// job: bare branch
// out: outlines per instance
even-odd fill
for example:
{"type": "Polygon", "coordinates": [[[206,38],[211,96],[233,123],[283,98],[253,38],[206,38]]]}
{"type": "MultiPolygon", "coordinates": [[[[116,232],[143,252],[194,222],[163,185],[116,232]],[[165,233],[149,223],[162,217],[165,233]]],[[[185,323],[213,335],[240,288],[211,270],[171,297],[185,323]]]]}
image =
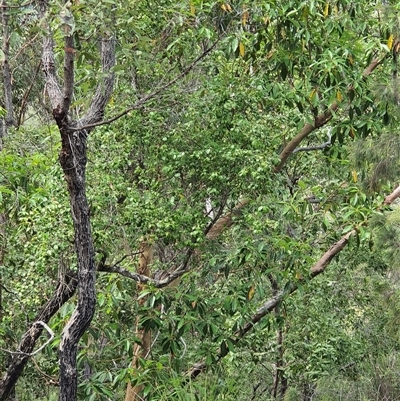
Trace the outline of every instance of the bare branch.
{"type": "Polygon", "coordinates": [[[1,65],[2,63],[2,78],[4,94],[4,105],[6,110],[5,123],[3,127],[3,132],[0,132],[0,139],[7,134],[8,128],[15,124],[13,108],[12,93],[12,80],[9,62],[10,39],[9,32],[8,18],[7,7],[8,6],[6,0],[2,0],[1,3],[2,8],[1,9],[2,35],[2,51],[3,55],[1,65]]]}
{"type": "Polygon", "coordinates": [[[54,55],[54,43],[52,38],[49,36],[44,38],[42,60],[43,71],[45,75],[46,88],[50,101],[53,110],[60,108],[63,103],[62,100],[62,93],[60,85],[57,78],[54,55]]]}
{"type": "Polygon", "coordinates": [[[40,347],[35,351],[30,353],[27,353],[19,351],[11,351],[1,348],[0,349],[1,351],[6,352],[10,354],[15,354],[22,355],[30,357],[33,356],[39,352],[46,346],[54,339],[54,333],[47,324],[41,321],[37,321],[31,324],[34,326],[36,324],[43,326],[50,335],[50,338],[40,347]]]}
{"type": "Polygon", "coordinates": [[[98,271],[101,272],[112,273],[116,273],[123,276],[142,284],[150,284],[156,286],[157,286],[158,282],[158,281],[144,275],[136,273],[134,273],[118,265],[102,265],[98,267],[98,271]]]}
{"type": "Polygon", "coordinates": [[[16,61],[21,54],[25,49],[33,44],[37,39],[39,34],[36,34],[33,38],[29,40],[21,46],[13,57],[13,60],[16,61]]]}
{"type": "Polygon", "coordinates": [[[28,97],[31,92],[32,89],[39,71],[42,64],[40,60],[35,71],[30,85],[26,91],[24,93],[21,103],[20,111],[18,116],[17,127],[20,127],[26,106],[28,97]]]}
{"type": "Polygon", "coordinates": [[[171,272],[166,271],[162,271],[159,275],[160,279],[154,279],[147,276],[138,273],[134,273],[118,265],[100,265],[97,270],[100,272],[109,273],[115,273],[125,277],[133,280],[141,284],[146,284],[151,285],[157,288],[162,288],[167,286],[175,280],[180,277],[188,271],[187,265],[190,258],[191,257],[187,257],[176,269],[171,272]]]}
{"type": "Polygon", "coordinates": [[[331,129],[329,129],[328,132],[328,140],[325,142],[319,145],[313,145],[305,147],[301,147],[297,148],[293,151],[293,155],[294,154],[301,151],[308,151],[321,150],[325,148],[330,145],[331,145],[331,135],[330,133],[331,129]]]}
{"type": "Polygon", "coordinates": [[[72,99],[73,94],[74,82],[74,56],[75,52],[74,45],[73,33],[74,25],[74,17],[69,9],[66,4],[63,11],[62,10],[61,16],[64,26],[64,31],[65,35],[64,40],[65,45],[64,52],[64,82],[63,99],[62,110],[64,115],[68,115],[69,110],[72,99]]]}

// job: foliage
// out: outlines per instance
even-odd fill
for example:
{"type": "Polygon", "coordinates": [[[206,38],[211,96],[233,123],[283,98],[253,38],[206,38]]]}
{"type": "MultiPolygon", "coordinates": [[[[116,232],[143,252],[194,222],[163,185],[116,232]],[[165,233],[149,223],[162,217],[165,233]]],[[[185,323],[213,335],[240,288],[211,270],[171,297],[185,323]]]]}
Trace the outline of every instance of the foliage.
{"type": "MultiPolygon", "coordinates": [[[[117,36],[116,86],[104,118],[111,118],[129,109],[125,116],[90,132],[88,141],[87,190],[97,267],[97,310],[91,325],[80,340],[78,357],[79,399],[93,400],[123,399],[127,383],[144,384],[142,396],[150,400],[271,399],[275,387],[277,399],[357,399],[358,394],[373,399],[381,388],[393,400],[397,391],[398,315],[397,255],[399,209],[378,213],[385,191],[396,183],[398,167],[398,138],[397,67],[398,37],[397,4],[386,6],[368,2],[314,0],[206,2],[79,0],[69,6],[74,18],[75,82],[71,116],[77,120],[87,108],[102,72],[97,39],[114,28],[117,36]],[[134,273],[139,261],[138,249],[146,237],[154,244],[153,272],[170,272],[186,264],[188,268],[175,286],[142,285],[125,276],[100,270],[106,265],[134,273]],[[357,233],[324,275],[315,278],[308,272],[330,246],[355,228],[357,233]],[[241,331],[267,300],[294,287],[298,288],[241,338],[241,331]],[[152,352],[135,367],[129,367],[137,344],[142,342],[138,328],[152,332],[152,352]],[[275,170],[287,146],[309,123],[312,129],[279,172],[275,170]],[[226,214],[232,213],[232,225],[212,241],[206,234],[226,214]],[[208,369],[196,379],[187,379],[187,371],[202,360],[208,369]],[[217,40],[212,52],[189,70],[188,66],[217,40]],[[165,89],[139,107],[131,107],[161,87],[165,89]],[[238,211],[234,205],[244,196],[250,203],[238,211]],[[380,65],[374,71],[365,72],[377,58],[380,65]],[[329,134],[329,146],[317,148],[329,134]]],[[[51,294],[61,271],[77,269],[70,206],[57,157],[59,142],[57,127],[50,124],[41,75],[33,74],[40,59],[37,42],[45,35],[38,4],[19,8],[9,1],[11,62],[14,70],[13,96],[16,114],[26,115],[4,140],[0,155],[1,237],[0,349],[15,350],[28,324],[51,294]]],[[[15,390],[21,399],[55,399],[58,395],[52,384],[58,380],[57,350],[61,333],[77,302],[73,296],[48,323],[57,337],[31,360],[15,390]]],[[[61,5],[51,1],[47,13],[54,35],[58,73],[61,80],[64,51],[61,5]]],[[[1,354],[2,366],[7,366],[7,352],[1,354]]],[[[43,334],[36,349],[46,340],[43,334]]]]}

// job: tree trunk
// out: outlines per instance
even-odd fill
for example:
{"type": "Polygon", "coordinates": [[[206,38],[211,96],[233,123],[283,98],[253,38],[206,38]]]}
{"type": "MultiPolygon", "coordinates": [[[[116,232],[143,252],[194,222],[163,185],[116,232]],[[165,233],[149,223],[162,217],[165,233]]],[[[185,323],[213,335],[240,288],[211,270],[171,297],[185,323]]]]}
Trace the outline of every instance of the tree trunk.
{"type": "Polygon", "coordinates": [[[78,262],[78,299],[77,306],[71,318],[63,330],[60,348],[60,401],[66,401],[75,400],[77,396],[77,375],[76,366],[77,348],[79,340],[89,325],[95,312],[96,297],[95,286],[95,256],[89,216],[89,208],[85,188],[85,178],[87,157],[86,153],[87,149],[86,145],[87,135],[85,131],[78,131],[72,132],[62,125],[65,117],[63,114],[57,115],[58,110],[53,110],[54,116],[60,128],[62,145],[60,156],[60,163],[63,169],[68,188],[75,234],[75,246],[78,262]]]}
{"type": "MultiPolygon", "coordinates": [[[[0,213],[0,266],[4,266],[5,261],[4,261],[6,249],[6,231],[7,217],[6,213],[0,213]]],[[[0,322],[2,322],[4,315],[3,287],[5,291],[6,289],[3,284],[3,277],[0,272],[0,322]]],[[[7,401],[13,401],[15,398],[15,386],[13,385],[8,392],[7,401]]],[[[7,355],[0,361],[3,362],[5,367],[9,365],[12,359],[12,355],[7,355]]],[[[8,349],[10,343],[10,336],[5,336],[4,343],[8,349]]],[[[3,371],[1,371],[1,376],[3,375],[3,371]]],[[[1,393],[1,387],[0,389],[0,395],[1,393]]]]}
{"type": "Polygon", "coordinates": [[[9,40],[8,13],[7,0],[2,0],[0,10],[1,14],[2,30],[2,37],[3,41],[2,46],[3,57],[2,66],[2,77],[4,89],[4,102],[6,113],[5,118],[1,125],[0,140],[0,150],[2,147],[2,138],[6,136],[9,127],[14,125],[13,111],[12,94],[12,84],[10,68],[9,63],[9,50],[10,44],[9,40]]]}
{"type": "MultiPolygon", "coordinates": [[[[144,330],[140,327],[139,316],[136,319],[136,336],[140,338],[141,342],[140,344],[136,343],[134,347],[133,359],[131,365],[132,369],[138,369],[139,358],[147,358],[150,352],[151,344],[151,331],[144,330]]],[[[137,272],[148,277],[151,277],[150,265],[153,258],[153,244],[149,241],[146,240],[141,242],[140,249],[139,262],[137,272]]],[[[130,383],[128,383],[125,397],[125,401],[141,401],[144,399],[139,395],[143,390],[143,385],[139,384],[134,386],[130,383]]],[[[139,301],[139,306],[144,304],[146,298],[141,298],[139,301]]],[[[144,285],[138,283],[138,294],[139,294],[144,285]]]]}
{"type": "MultiPolygon", "coordinates": [[[[280,397],[282,395],[282,391],[277,392],[279,388],[282,390],[283,384],[282,385],[284,375],[283,368],[284,364],[283,363],[284,350],[283,343],[283,328],[284,322],[278,322],[279,319],[282,319],[281,315],[280,306],[278,303],[274,309],[275,318],[278,324],[278,328],[276,334],[277,348],[277,352],[274,371],[273,378],[272,395],[271,393],[273,399],[276,400],[279,392],[280,397]]],[[[278,283],[271,273],[269,275],[269,279],[271,283],[272,291],[273,296],[276,296],[279,290],[278,283]]]]}
{"type": "Polygon", "coordinates": [[[101,121],[104,115],[104,111],[113,91],[114,75],[111,70],[115,63],[115,37],[105,38],[101,41],[101,58],[103,79],[99,79],[98,84],[87,114],[77,122],[72,121],[69,114],[69,110],[73,95],[74,79],[74,44],[71,25],[72,14],[66,9],[69,14],[64,25],[65,41],[64,66],[64,77],[63,88],[59,85],[56,69],[53,46],[53,40],[50,36],[44,39],[42,61],[46,82],[46,87],[53,110],[53,115],[61,135],[61,147],[59,159],[68,188],[74,231],[74,238],[78,267],[78,298],[77,305],[69,321],[64,328],[62,333],[59,353],[60,371],[60,401],[74,401],[77,397],[77,387],[78,383],[76,362],[78,342],[90,324],[95,311],[96,298],[95,283],[96,277],[95,256],[88,203],[86,193],[87,137],[90,131],[79,127],[101,121]]]}

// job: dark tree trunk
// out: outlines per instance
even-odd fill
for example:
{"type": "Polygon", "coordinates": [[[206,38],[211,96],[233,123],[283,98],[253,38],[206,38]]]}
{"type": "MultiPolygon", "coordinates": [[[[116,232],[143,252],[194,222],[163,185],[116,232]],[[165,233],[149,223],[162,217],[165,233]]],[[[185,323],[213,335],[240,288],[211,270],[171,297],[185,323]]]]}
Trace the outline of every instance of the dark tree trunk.
{"type": "Polygon", "coordinates": [[[86,153],[87,131],[68,131],[67,127],[63,126],[64,115],[57,115],[57,109],[53,113],[60,128],[62,145],[60,156],[60,163],[63,169],[70,197],[71,211],[75,234],[75,245],[78,262],[78,305],[63,331],[60,347],[60,401],[76,400],[77,384],[76,359],[78,342],[90,323],[94,314],[96,301],[95,284],[95,257],[90,223],[89,210],[85,189],[85,177],[87,157],[86,153]]]}
{"type": "Polygon", "coordinates": [[[74,78],[74,46],[70,22],[64,26],[65,38],[64,69],[64,84],[62,89],[59,83],[56,71],[52,37],[47,37],[44,42],[42,62],[46,80],[46,87],[53,109],[53,116],[58,126],[61,136],[61,148],[59,159],[68,188],[75,237],[74,239],[78,265],[78,300],[77,305],[69,321],[63,329],[59,351],[60,373],[60,401],[74,401],[77,397],[77,386],[78,382],[76,361],[78,344],[80,339],[88,327],[94,315],[96,301],[95,282],[96,278],[95,257],[86,190],[87,138],[90,131],[80,127],[100,122],[104,115],[104,109],[109,100],[113,90],[114,76],[111,70],[115,63],[115,41],[114,37],[102,39],[101,50],[102,71],[105,76],[98,84],[87,114],[80,121],[74,122],[70,119],[69,110],[73,94],[74,78]]]}

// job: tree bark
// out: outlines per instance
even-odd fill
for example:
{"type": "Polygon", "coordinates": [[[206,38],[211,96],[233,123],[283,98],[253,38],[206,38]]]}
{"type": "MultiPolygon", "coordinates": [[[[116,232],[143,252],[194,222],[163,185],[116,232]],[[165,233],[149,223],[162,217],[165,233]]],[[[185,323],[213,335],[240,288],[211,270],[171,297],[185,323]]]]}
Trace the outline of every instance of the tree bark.
{"type": "Polygon", "coordinates": [[[75,234],[75,246],[78,263],[78,297],[77,306],[67,324],[63,329],[59,352],[60,370],[60,401],[71,401],[77,398],[77,375],[76,366],[77,348],[79,340],[89,326],[95,311],[96,298],[95,285],[95,256],[90,223],[89,210],[85,189],[86,177],[85,179],[87,157],[86,156],[86,132],[80,131],[72,133],[68,132],[68,128],[62,124],[66,116],[57,109],[52,112],[60,128],[62,147],[60,154],[60,161],[68,187],[70,197],[71,211],[75,234]]]}
{"type": "Polygon", "coordinates": [[[115,63],[115,37],[102,39],[101,55],[103,79],[99,81],[87,114],[79,121],[73,122],[69,113],[73,93],[74,77],[74,56],[75,52],[71,24],[72,14],[66,9],[67,15],[64,20],[65,43],[64,64],[64,81],[62,90],[57,78],[52,39],[49,35],[44,41],[42,62],[46,80],[46,87],[53,110],[53,116],[60,132],[61,138],[61,147],[59,159],[68,188],[74,231],[74,238],[78,269],[78,296],[77,305],[70,319],[64,328],[62,334],[59,352],[60,372],[60,401],[74,401],[77,397],[77,374],[76,363],[78,342],[88,327],[93,317],[95,310],[96,298],[95,283],[96,279],[95,254],[91,229],[89,208],[86,193],[87,138],[90,129],[79,129],[84,125],[101,121],[104,115],[104,110],[112,94],[114,81],[114,75],[111,70],[115,63]]]}

